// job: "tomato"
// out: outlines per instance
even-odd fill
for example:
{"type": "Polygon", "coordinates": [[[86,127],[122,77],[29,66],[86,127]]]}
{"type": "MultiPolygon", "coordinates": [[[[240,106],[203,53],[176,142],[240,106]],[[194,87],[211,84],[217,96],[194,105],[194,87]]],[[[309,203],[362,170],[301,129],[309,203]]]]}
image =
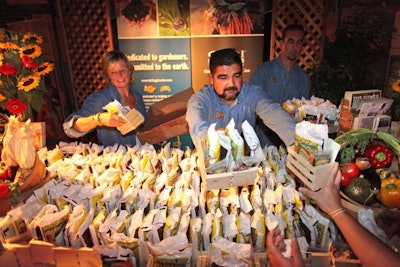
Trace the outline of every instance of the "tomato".
{"type": "Polygon", "coordinates": [[[345,186],[349,184],[351,180],[357,178],[359,175],[359,171],[360,173],[359,167],[353,162],[347,162],[340,164],[339,167],[342,174],[341,186],[345,186]]]}
{"type": "Polygon", "coordinates": [[[10,190],[7,184],[3,183],[0,183],[0,199],[4,198],[9,194],[10,190]]]}
{"type": "Polygon", "coordinates": [[[350,176],[344,173],[342,173],[342,177],[340,185],[343,187],[345,187],[345,186],[349,185],[352,179],[351,177],[350,179],[350,176]]]}

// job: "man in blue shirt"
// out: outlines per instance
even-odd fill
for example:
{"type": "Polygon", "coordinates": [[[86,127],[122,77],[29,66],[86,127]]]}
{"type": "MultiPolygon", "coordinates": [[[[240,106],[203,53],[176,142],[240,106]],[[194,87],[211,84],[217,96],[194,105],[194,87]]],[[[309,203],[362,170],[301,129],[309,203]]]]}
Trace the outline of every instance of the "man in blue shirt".
{"type": "Polygon", "coordinates": [[[275,103],[268,98],[266,93],[261,87],[252,85],[243,81],[241,57],[235,49],[229,48],[216,51],[211,54],[209,65],[211,76],[210,80],[211,84],[205,86],[193,95],[188,102],[186,117],[189,127],[189,131],[194,143],[205,139],[210,125],[216,123],[216,129],[225,128],[233,117],[238,132],[242,134],[241,124],[247,120],[252,127],[255,127],[257,115],[261,119],[263,123],[278,134],[286,146],[292,145],[294,141],[296,121],[277,103],[275,103]]]}
{"type": "Polygon", "coordinates": [[[269,98],[276,102],[281,104],[287,100],[294,98],[300,99],[303,97],[310,100],[310,78],[301,67],[297,64],[297,60],[302,50],[303,46],[305,33],[303,28],[299,25],[293,24],[286,27],[282,32],[283,38],[280,42],[281,48],[281,53],[279,57],[271,61],[265,62],[256,67],[250,78],[249,82],[253,84],[261,86],[267,93],[269,98]]]}
{"type": "MultiPolygon", "coordinates": [[[[250,83],[261,86],[266,92],[269,98],[278,103],[281,104],[288,100],[295,98],[300,99],[303,97],[306,99],[310,99],[310,84],[311,86],[310,78],[301,67],[297,64],[297,60],[302,50],[305,36],[305,32],[302,26],[295,24],[290,24],[282,31],[282,39],[280,43],[281,52],[279,57],[271,61],[265,62],[256,67],[249,80],[250,83]]],[[[272,130],[264,126],[258,121],[256,129],[262,143],[280,144],[280,140],[272,130]]]]}

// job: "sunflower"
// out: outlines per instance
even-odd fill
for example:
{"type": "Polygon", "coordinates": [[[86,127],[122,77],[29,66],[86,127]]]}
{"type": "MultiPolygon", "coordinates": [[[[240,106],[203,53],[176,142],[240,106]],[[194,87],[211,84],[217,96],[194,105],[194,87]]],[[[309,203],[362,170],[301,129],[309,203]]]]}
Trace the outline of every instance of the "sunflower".
{"type": "Polygon", "coordinates": [[[392,89],[397,92],[400,92],[400,79],[397,79],[392,85],[392,89]]]}
{"type": "Polygon", "coordinates": [[[4,95],[0,93],[0,102],[2,102],[7,99],[4,95]]]}
{"type": "Polygon", "coordinates": [[[0,43],[0,49],[11,49],[9,50],[13,49],[18,50],[19,48],[19,46],[17,44],[9,42],[3,42],[5,43],[0,43]]]}
{"type": "Polygon", "coordinates": [[[38,66],[34,70],[36,74],[36,75],[40,76],[45,75],[51,72],[54,68],[54,64],[48,62],[44,62],[38,66]]]}
{"type": "Polygon", "coordinates": [[[33,42],[39,45],[42,44],[43,40],[42,37],[36,34],[32,33],[28,33],[24,34],[24,35],[21,40],[22,43],[26,43],[33,42]]]}
{"type": "Polygon", "coordinates": [[[20,48],[20,55],[21,59],[24,55],[31,57],[33,59],[38,57],[42,54],[42,50],[40,46],[36,45],[30,45],[20,48]]]}
{"type": "Polygon", "coordinates": [[[41,79],[39,76],[31,76],[33,75],[25,77],[21,79],[20,79],[17,85],[18,90],[28,92],[38,87],[41,79]]]}
{"type": "Polygon", "coordinates": [[[9,112],[17,115],[22,113],[26,108],[26,103],[25,103],[19,99],[15,98],[14,98],[7,102],[6,107],[9,112]]]}

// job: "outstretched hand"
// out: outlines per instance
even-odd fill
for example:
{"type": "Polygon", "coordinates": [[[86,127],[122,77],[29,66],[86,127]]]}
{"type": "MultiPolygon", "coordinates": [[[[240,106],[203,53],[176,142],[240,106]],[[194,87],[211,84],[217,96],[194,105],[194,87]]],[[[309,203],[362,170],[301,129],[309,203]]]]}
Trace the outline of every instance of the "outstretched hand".
{"type": "Polygon", "coordinates": [[[304,262],[302,258],[297,240],[294,238],[290,240],[291,252],[290,258],[284,257],[282,253],[286,250],[286,246],[284,242],[284,236],[280,234],[280,230],[276,228],[268,232],[267,239],[267,247],[268,259],[271,267],[304,267],[304,262]]]}
{"type": "Polygon", "coordinates": [[[126,123],[126,120],[120,115],[116,113],[102,112],[104,113],[100,113],[100,121],[103,126],[112,127],[119,127],[126,123]]]}
{"type": "MultiPolygon", "coordinates": [[[[321,209],[327,214],[332,214],[333,211],[337,210],[342,207],[340,193],[339,193],[342,176],[337,162],[336,161],[325,186],[321,189],[317,191],[311,191],[310,189],[303,187],[299,187],[299,192],[310,198],[314,200],[321,209]]],[[[322,176],[318,178],[323,178],[322,176]]]]}

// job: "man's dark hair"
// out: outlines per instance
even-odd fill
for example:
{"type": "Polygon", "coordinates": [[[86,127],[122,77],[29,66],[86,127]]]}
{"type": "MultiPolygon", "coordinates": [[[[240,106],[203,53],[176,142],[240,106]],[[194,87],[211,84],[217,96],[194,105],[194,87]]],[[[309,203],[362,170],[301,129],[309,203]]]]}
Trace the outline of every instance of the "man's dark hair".
{"type": "Polygon", "coordinates": [[[236,49],[232,48],[227,48],[225,49],[217,50],[211,54],[209,63],[209,67],[211,74],[214,74],[216,69],[218,66],[222,66],[224,65],[229,66],[233,64],[239,64],[242,69],[242,61],[240,55],[236,49]]]}
{"type": "Polygon", "coordinates": [[[287,26],[283,29],[282,34],[282,40],[284,40],[286,36],[287,31],[291,30],[295,30],[303,32],[304,37],[305,35],[306,34],[304,29],[301,25],[297,24],[291,24],[287,26]]]}

